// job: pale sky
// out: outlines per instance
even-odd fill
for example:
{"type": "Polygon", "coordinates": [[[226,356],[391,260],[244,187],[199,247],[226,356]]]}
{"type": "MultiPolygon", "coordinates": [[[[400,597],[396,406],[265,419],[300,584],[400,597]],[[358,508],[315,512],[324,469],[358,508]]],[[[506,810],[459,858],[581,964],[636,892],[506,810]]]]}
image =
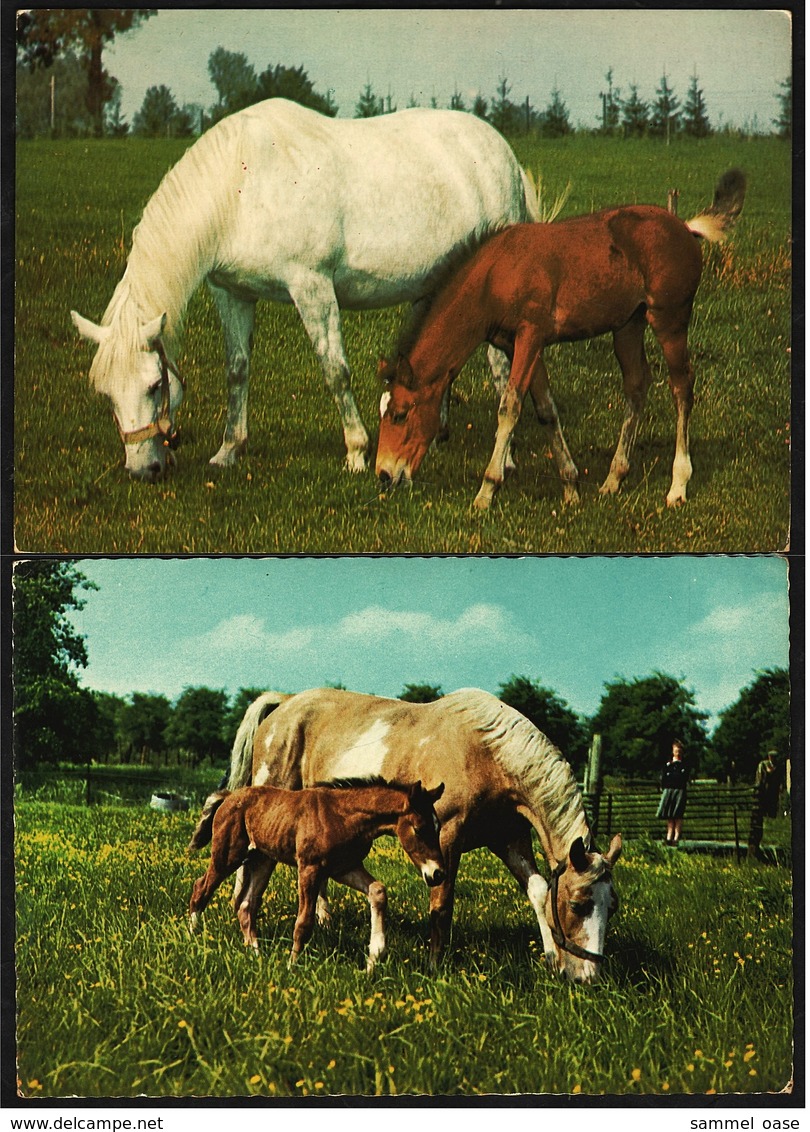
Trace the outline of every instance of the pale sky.
{"type": "Polygon", "coordinates": [[[80,560],[79,569],[100,586],[73,620],[87,640],[90,663],[80,676],[84,686],[123,695],[135,690],[175,696],[187,685],[204,685],[234,694],[241,685],[293,692],[337,681],[354,690],[396,697],[407,683],[440,684],[444,692],[471,685],[495,692],[513,674],[526,676],[554,690],[579,713],[594,714],[607,680],[648,676],[657,670],[685,680],[700,708],[713,714],[733,702],[761,668],[788,666],[788,606],[786,564],[777,557],[678,557],[665,558],[411,558],[401,557],[130,560],[80,560]]]}
{"type": "Polygon", "coordinates": [[[105,54],[105,66],[123,84],[123,115],[130,123],[149,86],[168,85],[178,103],[197,103],[207,108],[216,102],[216,92],[207,75],[208,57],[218,47],[245,54],[258,74],[269,65],[303,66],[319,93],[331,91],[341,116],[352,117],[361,90],[369,81],[376,93],[403,109],[411,99],[426,106],[434,96],[443,108],[457,89],[469,106],[478,91],[491,101],[502,76],[511,84],[510,99],[543,109],[557,86],[575,125],[596,126],[609,68],[623,95],[634,82],[643,100],[652,100],[663,73],[683,103],[691,76],[696,72],[712,124],[758,125],[767,132],[779,110],[775,92],[791,70],[789,13],[777,10],[636,10],[538,9],[534,10],[428,9],[244,9],[219,7],[214,10],[161,10],[138,28],[117,38],[105,54]]]}

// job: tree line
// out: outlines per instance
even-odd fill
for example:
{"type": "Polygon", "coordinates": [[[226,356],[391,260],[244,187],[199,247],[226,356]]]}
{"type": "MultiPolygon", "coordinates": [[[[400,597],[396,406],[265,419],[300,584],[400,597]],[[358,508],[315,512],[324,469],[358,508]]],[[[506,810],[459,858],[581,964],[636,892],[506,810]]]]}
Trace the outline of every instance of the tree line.
{"type": "MultiPolygon", "coordinates": [[[[91,762],[159,766],[225,765],[238,726],[247,707],[265,688],[242,688],[231,698],[221,689],[186,687],[174,701],[163,695],[134,692],[125,697],[83,688],[78,674],[88,661],[84,638],[76,632],[68,614],[85,606],[83,592],[97,588],[71,562],[35,560],[19,564],[14,580],[14,663],[15,755],[18,768],[60,763],[87,764],[91,762]]],[[[591,719],[577,714],[558,693],[529,676],[512,674],[494,690],[501,700],[523,713],[561,749],[576,771],[582,770],[593,733],[602,735],[602,760],[606,773],[631,778],[656,777],[675,737],[682,740],[697,770],[704,776],[752,782],[758,763],[771,748],[787,759],[790,750],[789,673],[776,667],[759,673],[723,713],[709,736],[706,713],[697,708],[694,692],[680,679],[659,671],[632,680],[619,676],[605,683],[599,708],[591,719]]],[[[442,687],[426,683],[406,683],[399,698],[412,702],[428,702],[442,697],[442,687]]]]}
{"type": "MultiPolygon", "coordinates": [[[[197,104],[179,104],[166,84],[149,87],[131,125],[121,116],[121,85],[102,65],[102,50],[119,34],[133,29],[158,12],[146,9],[31,9],[19,13],[17,25],[17,136],[195,136],[224,117],[270,97],[285,97],[333,117],[340,111],[330,92],[319,93],[304,68],[273,64],[258,72],[246,55],[219,47],[208,58],[208,74],[217,93],[217,101],[207,108],[197,104]]],[[[682,103],[664,72],[653,95],[644,98],[637,83],[630,83],[624,95],[608,70],[589,132],[621,138],[651,137],[669,142],[678,136],[704,138],[715,132],[697,74],[691,76],[682,103]]],[[[468,105],[456,86],[447,108],[470,112],[486,120],[506,136],[532,135],[558,139],[576,131],[561,92],[555,85],[545,109],[534,107],[529,97],[514,102],[508,77],[502,76],[492,99],[477,94],[468,105]]],[[[353,110],[354,117],[369,117],[396,111],[391,94],[379,95],[369,81],[360,92],[353,110]]],[[[779,113],[770,123],[779,137],[792,137],[792,81],[787,77],[775,93],[779,113]]],[[[747,123],[746,133],[761,132],[757,123],[747,123]]],[[[407,106],[418,105],[412,94],[407,106]]],[[[438,107],[435,96],[428,104],[438,107]]]]}

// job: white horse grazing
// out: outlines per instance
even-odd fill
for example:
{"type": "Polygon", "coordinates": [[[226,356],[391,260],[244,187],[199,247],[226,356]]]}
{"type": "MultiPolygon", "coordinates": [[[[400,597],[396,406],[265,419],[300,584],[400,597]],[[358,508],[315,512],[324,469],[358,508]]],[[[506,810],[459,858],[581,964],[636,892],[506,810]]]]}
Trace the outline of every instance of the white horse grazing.
{"type": "MultiPolygon", "coordinates": [[[[210,286],[224,326],[229,392],[223,444],[210,463],[231,465],[246,448],[248,379],[256,300],[294,302],[314,346],[341,416],[350,470],[363,471],[369,441],[352,394],[340,326],[340,308],[361,310],[419,301],[427,292],[431,270],[455,245],[480,229],[535,218],[537,199],[509,146],[494,129],[470,113],[415,108],[362,121],[331,119],[284,99],[271,99],[226,118],[201,137],[159,184],[136,228],[126,269],[99,326],[71,312],[78,331],[99,346],[90,373],[97,390],[110,396],[131,475],[154,481],[167,467],[174,415],[184,390],[174,363],[182,317],[190,297],[204,279],[210,286]]],[[[498,378],[509,374],[503,355],[489,355],[498,378]]]]}

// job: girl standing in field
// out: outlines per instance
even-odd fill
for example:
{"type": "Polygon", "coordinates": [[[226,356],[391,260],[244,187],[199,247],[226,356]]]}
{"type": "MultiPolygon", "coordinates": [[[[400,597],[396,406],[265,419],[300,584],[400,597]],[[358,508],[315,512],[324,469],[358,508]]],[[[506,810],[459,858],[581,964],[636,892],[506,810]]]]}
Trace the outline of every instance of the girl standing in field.
{"type": "Polygon", "coordinates": [[[679,740],[673,740],[671,759],[665,765],[661,778],[662,792],[656,816],[667,820],[667,830],[665,842],[668,846],[677,847],[680,838],[687,797],[687,786],[689,775],[689,769],[683,758],[683,743],[679,740]]]}

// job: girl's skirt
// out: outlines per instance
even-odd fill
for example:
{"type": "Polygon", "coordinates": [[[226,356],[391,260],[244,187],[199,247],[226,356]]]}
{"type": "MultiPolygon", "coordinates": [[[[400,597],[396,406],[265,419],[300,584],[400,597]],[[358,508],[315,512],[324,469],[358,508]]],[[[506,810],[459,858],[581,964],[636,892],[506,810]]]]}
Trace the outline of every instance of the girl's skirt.
{"type": "Polygon", "coordinates": [[[686,791],[681,788],[670,787],[663,790],[657,812],[657,817],[667,819],[679,818],[684,815],[686,804],[686,791]]]}

